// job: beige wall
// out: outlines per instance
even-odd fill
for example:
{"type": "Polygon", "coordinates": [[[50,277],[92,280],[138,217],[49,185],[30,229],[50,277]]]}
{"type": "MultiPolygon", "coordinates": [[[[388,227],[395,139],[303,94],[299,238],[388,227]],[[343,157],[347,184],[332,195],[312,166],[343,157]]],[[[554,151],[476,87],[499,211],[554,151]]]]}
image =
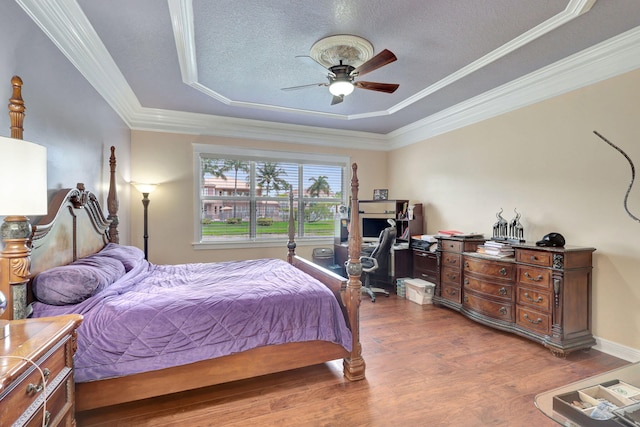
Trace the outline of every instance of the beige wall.
{"type": "MultiPolygon", "coordinates": [[[[285,242],[279,247],[240,249],[195,250],[192,246],[194,231],[193,215],[194,197],[193,164],[193,143],[206,144],[286,151],[327,153],[347,156],[359,165],[360,193],[365,198],[372,198],[373,188],[386,188],[387,178],[386,152],[313,147],[284,143],[243,140],[227,138],[185,135],[140,131],[132,131],[131,176],[132,182],[151,182],[160,183],[155,192],[150,195],[149,216],[149,260],[155,263],[203,262],[268,257],[285,258],[287,253],[285,242]]],[[[134,190],[131,194],[131,223],[130,232],[132,244],[143,248],[143,211],[140,194],[134,190]]],[[[297,254],[310,258],[313,247],[326,246],[317,244],[312,246],[298,246],[297,254]]]]}
{"type": "MultiPolygon", "coordinates": [[[[507,221],[513,217],[515,207],[521,214],[527,240],[535,241],[552,230],[562,233],[569,244],[594,247],[593,306],[593,333],[599,337],[640,350],[640,223],[633,220],[623,209],[623,199],[631,178],[630,166],[622,155],[595,136],[592,131],[597,130],[627,153],[636,165],[640,166],[640,71],[634,72],[489,120],[391,152],[389,156],[389,189],[426,204],[427,231],[434,234],[440,229],[456,229],[491,234],[496,212],[503,208],[507,221]]],[[[629,198],[629,210],[640,218],[640,184],[636,183],[629,198]]]]}

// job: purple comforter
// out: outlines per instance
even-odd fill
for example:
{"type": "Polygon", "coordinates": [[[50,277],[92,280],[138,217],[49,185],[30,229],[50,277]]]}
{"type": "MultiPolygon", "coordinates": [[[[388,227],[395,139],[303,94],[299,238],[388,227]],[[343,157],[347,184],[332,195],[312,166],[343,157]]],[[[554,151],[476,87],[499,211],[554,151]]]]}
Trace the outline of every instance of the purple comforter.
{"type": "Polygon", "coordinates": [[[78,331],[78,349],[75,360],[75,381],[82,382],[127,375],[205,360],[268,345],[315,340],[331,341],[351,351],[351,335],[339,305],[331,291],[318,281],[281,260],[264,259],[208,264],[156,265],[143,261],[113,284],[79,304],[58,306],[34,302],[34,318],[71,313],[81,313],[85,318],[78,331]]]}

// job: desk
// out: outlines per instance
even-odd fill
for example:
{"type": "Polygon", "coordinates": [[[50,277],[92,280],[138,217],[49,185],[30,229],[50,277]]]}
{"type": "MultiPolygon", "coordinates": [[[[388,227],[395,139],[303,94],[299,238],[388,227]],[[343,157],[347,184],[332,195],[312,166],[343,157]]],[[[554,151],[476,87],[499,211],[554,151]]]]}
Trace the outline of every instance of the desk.
{"type": "MultiPolygon", "coordinates": [[[[412,251],[408,248],[404,248],[400,249],[396,248],[391,250],[391,264],[389,267],[391,281],[390,285],[394,285],[396,278],[408,277],[412,277],[412,251]]],[[[343,265],[347,261],[349,257],[347,244],[336,244],[334,246],[334,255],[336,264],[343,265]]],[[[369,245],[362,245],[367,247],[369,245]]]]}
{"type": "Polygon", "coordinates": [[[627,383],[636,387],[640,387],[640,363],[635,363],[598,375],[552,390],[537,395],[534,400],[536,407],[548,417],[562,425],[574,427],[582,425],[553,410],[553,397],[559,395],[570,392],[583,389],[609,381],[614,380],[618,380],[627,383]]]}

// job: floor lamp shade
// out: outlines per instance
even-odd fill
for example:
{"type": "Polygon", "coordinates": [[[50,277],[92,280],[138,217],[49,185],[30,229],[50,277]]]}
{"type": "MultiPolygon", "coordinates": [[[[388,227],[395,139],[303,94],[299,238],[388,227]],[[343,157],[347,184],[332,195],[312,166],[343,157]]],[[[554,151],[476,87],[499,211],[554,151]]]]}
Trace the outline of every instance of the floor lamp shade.
{"type": "Polygon", "coordinates": [[[48,202],[47,191],[47,159],[46,148],[40,145],[22,140],[4,137],[0,137],[0,180],[3,184],[0,188],[0,216],[19,216],[46,215],[48,202]]]}

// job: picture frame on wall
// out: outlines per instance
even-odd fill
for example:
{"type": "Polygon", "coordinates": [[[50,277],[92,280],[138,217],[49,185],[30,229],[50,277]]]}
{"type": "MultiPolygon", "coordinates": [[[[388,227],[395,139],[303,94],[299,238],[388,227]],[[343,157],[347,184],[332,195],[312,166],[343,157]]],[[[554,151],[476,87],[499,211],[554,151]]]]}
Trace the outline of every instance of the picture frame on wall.
{"type": "Polygon", "coordinates": [[[388,200],[388,189],[374,189],[373,196],[373,200],[388,200]]]}

